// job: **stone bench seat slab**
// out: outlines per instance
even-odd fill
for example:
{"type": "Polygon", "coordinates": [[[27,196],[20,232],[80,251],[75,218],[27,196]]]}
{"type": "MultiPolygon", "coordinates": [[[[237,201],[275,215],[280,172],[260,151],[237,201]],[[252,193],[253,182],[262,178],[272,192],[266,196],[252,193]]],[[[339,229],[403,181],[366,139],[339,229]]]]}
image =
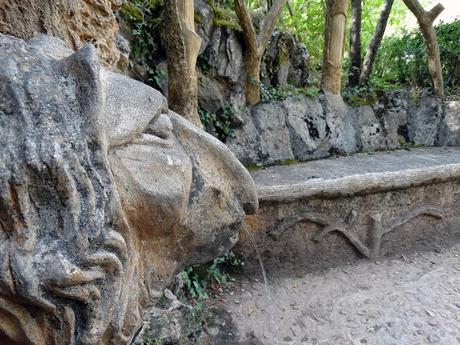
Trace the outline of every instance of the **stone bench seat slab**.
{"type": "Polygon", "coordinates": [[[388,190],[407,188],[419,185],[444,182],[460,177],[460,147],[436,147],[364,154],[357,154],[350,156],[325,159],[292,165],[274,166],[252,173],[257,189],[259,201],[285,201],[318,197],[330,198],[331,197],[350,196],[355,194],[380,192],[388,190]]]}
{"type": "Polygon", "coordinates": [[[258,214],[246,218],[246,231],[241,234],[236,250],[248,259],[253,255],[255,242],[265,261],[303,263],[308,267],[331,259],[338,263],[360,256],[375,258],[383,255],[436,248],[440,243],[454,243],[460,239],[460,147],[434,147],[336,157],[291,165],[272,166],[252,173],[256,186],[260,207],[258,214]]]}

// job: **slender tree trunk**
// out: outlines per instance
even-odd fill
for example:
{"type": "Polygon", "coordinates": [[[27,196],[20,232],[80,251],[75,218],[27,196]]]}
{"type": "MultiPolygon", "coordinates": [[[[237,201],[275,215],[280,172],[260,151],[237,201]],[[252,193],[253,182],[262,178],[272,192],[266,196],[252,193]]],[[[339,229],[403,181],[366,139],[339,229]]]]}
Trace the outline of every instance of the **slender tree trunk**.
{"type": "Polygon", "coordinates": [[[198,113],[197,85],[196,62],[201,43],[201,39],[195,32],[193,0],[165,0],[165,23],[164,36],[167,53],[168,67],[168,103],[170,108],[196,125],[202,127],[198,113]]]}
{"type": "Polygon", "coordinates": [[[361,70],[361,28],[362,6],[362,0],[352,0],[352,14],[350,30],[350,63],[348,75],[348,85],[351,87],[357,86],[359,83],[359,78],[361,70]]]}
{"type": "Polygon", "coordinates": [[[323,59],[322,78],[322,90],[327,93],[339,95],[341,90],[341,83],[343,59],[345,33],[346,29],[346,24],[349,2],[349,0],[327,0],[327,7],[325,31],[325,39],[323,59]]]}
{"type": "Polygon", "coordinates": [[[429,11],[425,11],[417,0],[403,0],[406,5],[416,17],[426,44],[428,53],[428,67],[432,82],[435,95],[442,97],[444,95],[444,91],[442,69],[440,58],[440,52],[435,30],[433,26],[434,21],[445,8],[440,4],[438,4],[429,11]]]}
{"type": "Polygon", "coordinates": [[[235,0],[235,11],[242,29],[245,42],[245,86],[246,102],[250,105],[254,105],[260,102],[260,66],[262,58],[276,24],[277,19],[281,11],[287,0],[277,0],[273,2],[267,15],[262,23],[260,31],[258,35],[256,34],[252,20],[248,10],[243,0],[235,0]]]}
{"type": "Polygon", "coordinates": [[[359,80],[359,84],[367,84],[370,76],[372,72],[376,56],[386,29],[389,17],[394,1],[395,0],[386,0],[383,7],[372,38],[367,51],[364,61],[363,66],[359,80]]]}

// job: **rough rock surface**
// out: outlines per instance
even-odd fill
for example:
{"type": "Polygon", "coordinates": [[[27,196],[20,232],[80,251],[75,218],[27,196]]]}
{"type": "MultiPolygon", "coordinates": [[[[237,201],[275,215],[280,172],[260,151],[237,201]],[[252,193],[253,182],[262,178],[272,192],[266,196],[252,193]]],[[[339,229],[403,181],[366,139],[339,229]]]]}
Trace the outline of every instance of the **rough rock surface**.
{"type": "Polygon", "coordinates": [[[375,105],[352,107],[346,104],[341,97],[321,94],[319,97],[291,96],[282,101],[259,104],[251,108],[252,118],[245,117],[243,126],[234,129],[226,141],[227,145],[244,164],[269,164],[294,158],[301,161],[324,157],[336,154],[374,151],[410,147],[414,145],[431,146],[456,146],[460,141],[459,121],[460,109],[457,101],[443,101],[437,98],[422,94],[420,99],[411,100],[412,96],[406,93],[395,93],[384,95],[375,105]],[[259,138],[263,138],[265,147],[273,147],[282,139],[290,149],[284,152],[280,150],[274,151],[270,149],[263,150],[259,138]],[[278,114],[273,126],[269,125],[273,116],[264,118],[263,114],[271,107],[270,112],[278,114]],[[289,140],[279,137],[274,133],[283,133],[289,131],[289,140]],[[252,123],[254,117],[258,117],[258,123],[268,122],[261,127],[252,123]]]}
{"type": "Polygon", "coordinates": [[[287,32],[275,31],[272,35],[268,46],[264,54],[261,65],[261,80],[267,85],[271,85],[281,87],[288,85],[299,87],[307,86],[309,74],[309,56],[305,45],[296,41],[293,35],[287,32]]]}
{"type": "Polygon", "coordinates": [[[40,33],[56,37],[66,42],[68,46],[75,50],[79,49],[86,43],[91,43],[95,46],[104,65],[111,67],[115,66],[120,57],[120,53],[116,46],[116,35],[118,31],[118,25],[114,13],[122,4],[125,0],[60,0],[56,1],[50,0],[5,0],[0,3],[0,33],[11,35],[24,39],[28,39],[40,33]]]}
{"type": "Polygon", "coordinates": [[[329,141],[335,152],[340,153],[351,153],[355,151],[358,146],[356,112],[344,102],[341,96],[339,96],[328,94],[323,94],[319,96],[322,104],[327,126],[329,129],[329,141]]]}
{"type": "Polygon", "coordinates": [[[451,101],[447,103],[446,108],[445,115],[442,121],[440,129],[438,136],[438,144],[443,145],[457,146],[460,145],[460,101],[451,101]]]}
{"type": "Polygon", "coordinates": [[[253,213],[258,207],[252,178],[225,145],[167,109],[165,99],[160,93],[141,83],[101,68],[95,48],[89,45],[74,53],[60,40],[45,35],[26,41],[0,34],[0,131],[0,304],[0,344],[29,345],[119,345],[129,343],[141,326],[144,314],[159,295],[168,281],[186,265],[207,261],[227,250],[235,243],[245,213],[253,213]]]}
{"type": "Polygon", "coordinates": [[[327,130],[328,128],[325,117],[323,113],[321,105],[318,99],[314,98],[299,97],[287,99],[281,103],[286,113],[286,125],[289,130],[291,146],[293,151],[294,157],[301,160],[305,160],[313,158],[317,158],[328,154],[330,147],[327,137],[329,134],[327,130]]]}
{"type": "Polygon", "coordinates": [[[373,151],[381,149],[386,147],[385,142],[385,136],[382,127],[375,114],[373,110],[370,106],[363,106],[356,109],[357,125],[358,137],[359,135],[362,150],[367,151],[373,151]]]}
{"type": "Polygon", "coordinates": [[[419,104],[417,104],[408,111],[408,135],[410,141],[425,146],[433,146],[436,142],[440,123],[444,114],[444,103],[439,101],[439,99],[425,93],[421,93],[419,104]]]}

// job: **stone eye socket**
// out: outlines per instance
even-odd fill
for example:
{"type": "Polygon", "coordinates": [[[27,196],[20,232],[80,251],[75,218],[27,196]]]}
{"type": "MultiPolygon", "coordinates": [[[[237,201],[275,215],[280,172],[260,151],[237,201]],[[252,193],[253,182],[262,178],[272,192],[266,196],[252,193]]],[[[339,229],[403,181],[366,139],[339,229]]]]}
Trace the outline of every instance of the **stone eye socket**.
{"type": "Polygon", "coordinates": [[[166,114],[161,114],[157,117],[156,117],[149,123],[144,131],[144,135],[145,134],[153,135],[162,139],[167,140],[171,138],[172,134],[173,126],[171,121],[166,114]]]}

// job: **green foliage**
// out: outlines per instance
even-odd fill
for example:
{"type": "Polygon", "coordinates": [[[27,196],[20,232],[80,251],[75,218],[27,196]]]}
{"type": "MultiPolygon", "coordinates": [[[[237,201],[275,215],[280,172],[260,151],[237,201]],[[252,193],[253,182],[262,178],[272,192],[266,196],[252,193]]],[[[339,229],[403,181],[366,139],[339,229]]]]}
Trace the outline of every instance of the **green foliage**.
{"type": "Polygon", "coordinates": [[[221,108],[215,113],[208,112],[200,108],[198,111],[200,118],[202,124],[206,131],[216,137],[220,140],[224,142],[230,133],[232,128],[233,120],[235,113],[235,109],[231,104],[227,104],[221,108]]]}
{"type": "Polygon", "coordinates": [[[319,88],[315,86],[311,86],[307,87],[297,88],[290,85],[287,85],[283,87],[275,87],[271,85],[266,85],[261,82],[260,87],[261,102],[281,101],[291,96],[297,96],[302,95],[310,97],[313,97],[317,95],[319,91],[319,88]]]}
{"type": "MultiPolygon", "coordinates": [[[[304,42],[310,55],[312,68],[318,70],[321,68],[324,42],[324,37],[326,5],[326,0],[291,0],[292,15],[287,6],[284,8],[279,26],[292,32],[300,41],[304,42]]],[[[362,50],[364,55],[373,34],[384,0],[368,0],[363,1],[362,12],[362,28],[361,32],[362,50]]],[[[390,27],[395,27],[401,24],[408,12],[407,9],[402,1],[395,1],[390,15],[389,24],[390,27]]],[[[348,34],[345,41],[348,46],[348,34]]],[[[351,7],[349,16],[351,18],[351,7]]]]}
{"type": "MultiPolygon", "coordinates": [[[[419,29],[408,32],[404,32],[400,35],[388,37],[384,39],[378,53],[371,81],[372,84],[385,84],[396,85],[401,84],[407,86],[421,88],[427,88],[431,87],[431,82],[428,70],[427,55],[427,49],[419,29]]],[[[460,45],[458,44],[460,36],[460,19],[451,23],[441,23],[435,27],[440,48],[441,58],[441,63],[443,68],[444,80],[447,86],[453,88],[458,88],[460,85],[460,45]]]]}
{"type": "Polygon", "coordinates": [[[206,264],[190,266],[180,273],[184,283],[183,292],[184,295],[195,302],[195,307],[198,311],[202,309],[205,300],[208,299],[207,289],[212,286],[214,287],[223,286],[229,281],[229,272],[238,268],[244,267],[244,262],[240,259],[231,251],[226,254],[213,260],[213,261],[206,264]]]}
{"type": "Polygon", "coordinates": [[[348,88],[342,91],[342,95],[345,101],[349,104],[353,106],[360,106],[373,105],[377,103],[381,92],[385,91],[383,90],[368,86],[359,86],[352,88],[348,88]]]}
{"type": "Polygon", "coordinates": [[[130,58],[147,69],[148,77],[145,82],[154,87],[158,87],[160,79],[164,77],[165,71],[160,70],[156,66],[155,56],[159,55],[158,52],[161,48],[158,43],[160,39],[159,27],[161,23],[161,19],[163,4],[163,0],[130,0],[121,7],[121,13],[124,19],[127,23],[130,29],[130,37],[129,37],[131,52],[130,58]]]}

